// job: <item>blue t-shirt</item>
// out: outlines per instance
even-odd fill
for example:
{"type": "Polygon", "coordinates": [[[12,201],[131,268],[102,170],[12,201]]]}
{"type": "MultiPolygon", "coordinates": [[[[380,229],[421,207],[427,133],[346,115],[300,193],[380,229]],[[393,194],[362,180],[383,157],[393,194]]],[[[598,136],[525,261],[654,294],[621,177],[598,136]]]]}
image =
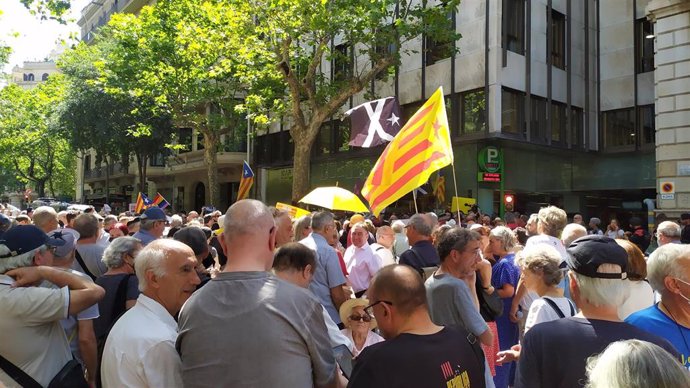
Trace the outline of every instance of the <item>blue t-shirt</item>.
{"type": "Polygon", "coordinates": [[[337,253],[333,247],[331,247],[323,236],[317,233],[312,233],[307,237],[299,242],[316,252],[316,266],[309,288],[319,301],[326,309],[333,321],[337,324],[342,323],[338,312],[331,297],[330,290],[332,288],[340,286],[346,283],[346,279],[342,271],[337,253]]]}
{"type": "Polygon", "coordinates": [[[690,369],[690,348],[687,346],[690,341],[690,328],[678,324],[659,309],[658,304],[652,306],[632,314],[625,319],[626,322],[646,331],[666,339],[680,352],[681,361],[686,368],[690,369]]]}

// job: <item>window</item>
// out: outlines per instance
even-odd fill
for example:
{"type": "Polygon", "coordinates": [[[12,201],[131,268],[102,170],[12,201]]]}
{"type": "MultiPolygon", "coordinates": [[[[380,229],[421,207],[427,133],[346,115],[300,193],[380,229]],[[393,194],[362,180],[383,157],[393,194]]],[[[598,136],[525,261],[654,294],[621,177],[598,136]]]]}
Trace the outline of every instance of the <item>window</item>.
{"type": "Polygon", "coordinates": [[[462,93],[461,96],[461,116],[460,120],[461,124],[461,133],[466,134],[486,131],[485,112],[485,101],[484,90],[476,90],[462,93]]]}
{"type": "Polygon", "coordinates": [[[149,160],[149,166],[154,167],[165,167],[165,153],[161,152],[160,152],[151,156],[149,160]]]}
{"type": "Polygon", "coordinates": [[[538,143],[547,143],[547,101],[542,98],[531,96],[531,109],[530,138],[531,142],[538,143]]]}
{"type": "Polygon", "coordinates": [[[635,67],[636,73],[640,73],[649,72],[654,70],[654,38],[653,23],[645,18],[636,20],[635,27],[636,40],[635,43],[635,67]]]}
{"type": "Polygon", "coordinates": [[[501,127],[501,131],[504,133],[509,133],[523,136],[524,122],[524,95],[519,92],[506,89],[502,89],[502,104],[501,127]]]}
{"type": "Polygon", "coordinates": [[[560,103],[552,102],[551,109],[551,141],[555,143],[562,142],[565,138],[565,128],[566,116],[565,118],[566,106],[560,103]]]}
{"type": "Polygon", "coordinates": [[[312,154],[316,156],[317,155],[327,155],[333,153],[333,128],[331,122],[327,122],[322,125],[312,148],[312,154]]]}
{"type": "MultiPolygon", "coordinates": [[[[425,39],[426,44],[425,61],[426,66],[432,65],[441,60],[451,56],[454,46],[454,42],[451,38],[437,40],[427,36],[425,39]]],[[[440,28],[441,30],[455,32],[455,26],[453,25],[452,14],[448,14],[445,22],[445,26],[440,28]]]]}
{"type": "Polygon", "coordinates": [[[84,168],[85,172],[91,171],[92,168],[91,163],[91,155],[86,155],[84,158],[84,168]]]}
{"type": "Polygon", "coordinates": [[[551,30],[552,34],[550,42],[550,48],[551,64],[556,67],[564,70],[566,61],[565,58],[565,15],[552,9],[551,13],[552,21],[551,30]]]}
{"type": "Polygon", "coordinates": [[[504,37],[503,47],[510,51],[514,52],[521,55],[524,55],[525,45],[524,39],[525,33],[525,0],[503,0],[503,11],[502,15],[503,21],[503,26],[506,30],[504,37]]]}
{"type": "Polygon", "coordinates": [[[47,81],[49,76],[49,74],[48,73],[44,73],[42,76],[42,81],[47,81]]]}
{"type": "Polygon", "coordinates": [[[579,108],[573,107],[571,113],[571,118],[570,122],[571,126],[571,144],[572,148],[583,148],[584,144],[583,110],[579,108]]]}
{"type": "MultiPolygon", "coordinates": [[[[384,26],[378,30],[374,37],[375,41],[372,57],[372,64],[381,58],[394,53],[397,51],[395,26],[393,24],[384,26]]],[[[389,75],[390,67],[378,73],[375,77],[376,80],[385,80],[389,75]]]]}
{"type": "Polygon", "coordinates": [[[349,117],[342,121],[336,122],[336,126],[335,130],[336,134],[336,152],[345,152],[351,149],[349,145],[351,132],[350,129],[350,121],[349,117]]]}
{"type": "Polygon", "coordinates": [[[179,128],[177,135],[177,144],[183,146],[184,148],[180,150],[180,153],[188,152],[192,150],[192,128],[179,128]]]}
{"type": "Polygon", "coordinates": [[[349,53],[349,44],[341,44],[334,47],[334,52],[332,53],[333,75],[333,79],[336,81],[341,81],[346,79],[350,76],[351,72],[351,63],[349,53]]]}
{"type": "Polygon", "coordinates": [[[25,80],[28,81],[35,81],[35,77],[33,73],[29,73],[28,76],[27,74],[25,80]]]}
{"type": "Polygon", "coordinates": [[[654,105],[647,105],[643,106],[638,106],[638,123],[640,130],[640,146],[652,145],[653,147],[655,144],[655,120],[654,105]]]}
{"type": "Polygon", "coordinates": [[[634,114],[634,108],[623,109],[604,112],[602,114],[602,120],[604,147],[608,149],[622,147],[634,147],[635,143],[635,132],[633,116],[634,114]]]}
{"type": "Polygon", "coordinates": [[[204,134],[197,130],[196,141],[197,150],[201,150],[205,149],[204,134]]]}

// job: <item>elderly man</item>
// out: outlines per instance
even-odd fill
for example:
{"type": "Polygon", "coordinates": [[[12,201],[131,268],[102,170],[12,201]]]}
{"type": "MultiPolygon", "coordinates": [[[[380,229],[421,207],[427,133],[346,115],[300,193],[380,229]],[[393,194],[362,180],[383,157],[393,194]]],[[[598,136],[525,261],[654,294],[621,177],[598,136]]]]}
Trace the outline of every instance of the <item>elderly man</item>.
{"type": "MultiPolygon", "coordinates": [[[[425,284],[430,314],[434,323],[447,326],[454,325],[461,326],[478,338],[480,342],[488,346],[493,344],[493,334],[474,303],[475,298],[465,279],[470,279],[473,284],[477,264],[481,261],[480,250],[480,235],[473,231],[458,227],[454,227],[444,233],[438,242],[438,250],[441,261],[439,269],[431,276],[427,280],[425,284]]],[[[487,387],[494,387],[493,379],[487,365],[485,372],[485,383],[487,387]]]]}
{"type": "Polygon", "coordinates": [[[33,218],[33,223],[42,230],[46,233],[48,233],[58,228],[59,226],[58,215],[54,208],[47,206],[40,206],[34,211],[33,218]]]}
{"type": "Polygon", "coordinates": [[[566,225],[561,234],[561,241],[566,248],[574,241],[581,237],[586,236],[588,233],[585,227],[579,224],[575,223],[570,224],[566,225]]]}
{"type": "MultiPolygon", "coordinates": [[[[95,304],[77,314],[71,315],[61,321],[61,324],[69,341],[70,349],[76,360],[79,361],[86,372],[87,380],[91,386],[95,386],[97,373],[97,343],[94,328],[94,320],[99,317],[98,304],[95,304]]],[[[77,240],[79,239],[79,235],[74,229],[58,229],[49,233],[49,237],[65,241],[64,245],[56,248],[54,254],[53,266],[59,268],[66,270],[70,270],[73,263],[77,240]]],[[[90,280],[87,275],[74,271],[75,274],[85,277],[90,280]]]]}
{"type": "Polygon", "coordinates": [[[589,230],[588,234],[597,235],[603,235],[603,231],[599,228],[600,223],[601,225],[601,221],[600,219],[596,217],[592,217],[589,222],[589,226],[590,230],[589,230]]]}
{"type": "Polygon", "coordinates": [[[627,339],[638,339],[654,343],[664,348],[676,357],[680,357],[678,353],[668,341],[623,322],[618,317],[618,308],[628,296],[628,289],[625,283],[628,258],[625,250],[612,239],[602,236],[589,235],[581,238],[572,243],[568,250],[567,264],[570,270],[568,274],[571,294],[580,312],[575,316],[542,323],[534,326],[525,334],[515,382],[515,388],[580,387],[586,379],[585,365],[588,358],[603,351],[610,343],[627,339]]]}
{"type": "MultiPolygon", "coordinates": [[[[98,302],[104,295],[103,289],[87,279],[69,272],[50,267],[53,262],[56,247],[65,245],[64,241],[48,237],[44,232],[34,225],[15,227],[6,232],[0,241],[0,305],[0,332],[4,333],[0,342],[0,355],[19,368],[41,386],[48,386],[54,377],[72,357],[69,345],[60,321],[69,315],[76,314],[98,302]],[[42,281],[48,281],[59,288],[37,287],[42,281]]],[[[29,382],[16,381],[23,386],[29,386],[29,382]]],[[[1,381],[7,385],[14,384],[10,381],[1,381]]]]}
{"type": "Polygon", "coordinates": [[[659,248],[660,247],[670,243],[677,244],[681,244],[681,227],[676,223],[672,221],[663,221],[657,228],[657,236],[659,248]]]}
{"type": "Polygon", "coordinates": [[[87,213],[78,215],[74,222],[74,228],[79,234],[79,238],[75,255],[75,261],[73,264],[72,269],[79,271],[88,275],[94,280],[102,275],[107,271],[107,267],[102,261],[103,254],[106,248],[102,245],[98,244],[99,237],[102,230],[99,226],[98,220],[93,214],[87,213]]]}
{"type": "Polygon", "coordinates": [[[385,225],[378,228],[376,232],[376,236],[377,242],[370,245],[375,255],[380,259],[382,266],[396,264],[396,259],[392,251],[395,240],[395,234],[393,230],[390,226],[385,225]]]}
{"type": "Polygon", "coordinates": [[[191,248],[178,241],[166,239],[152,242],[139,253],[135,262],[135,268],[141,293],[134,307],[126,312],[113,326],[107,339],[101,365],[101,374],[104,387],[183,387],[180,371],[180,359],[175,349],[175,342],[177,335],[177,325],[174,318],[200,282],[194,269],[197,261],[191,248]]]}
{"type": "Polygon", "coordinates": [[[351,233],[352,245],[345,250],[344,259],[348,273],[348,279],[349,283],[352,287],[356,297],[360,297],[365,293],[369,286],[370,281],[382,266],[381,260],[375,255],[373,250],[367,241],[368,233],[364,223],[357,223],[352,228],[351,233]]]}
{"type": "Polygon", "coordinates": [[[384,268],[376,275],[369,290],[369,299],[372,304],[365,309],[368,314],[375,317],[379,328],[386,341],[369,346],[358,356],[349,384],[350,388],[375,387],[482,387],[484,356],[476,341],[468,341],[468,334],[464,329],[439,326],[430,319],[426,298],[427,294],[419,276],[411,267],[400,265],[392,265],[384,268]]]}
{"type": "Polygon", "coordinates": [[[193,295],[180,314],[179,322],[180,332],[176,346],[181,356],[183,380],[186,387],[250,386],[259,387],[326,387],[337,386],[338,374],[321,308],[317,300],[305,290],[275,277],[268,272],[272,267],[275,244],[275,225],[272,214],[264,204],[255,200],[241,200],[232,205],[226,214],[221,242],[228,259],[224,271],[193,295]]]}
{"type": "Polygon", "coordinates": [[[632,314],[625,321],[646,331],[664,338],[671,342],[681,354],[680,360],[686,368],[690,368],[690,348],[687,342],[690,336],[690,245],[669,244],[656,249],[650,256],[647,264],[648,278],[651,285],[661,296],[661,301],[657,304],[632,314]]]}
{"type": "Polygon", "coordinates": [[[393,248],[393,253],[397,258],[405,251],[410,248],[407,237],[405,233],[405,223],[399,220],[397,220],[392,223],[392,228],[395,234],[395,242],[393,248]]]}
{"type": "Polygon", "coordinates": [[[400,255],[399,263],[411,266],[421,273],[425,267],[439,266],[440,260],[438,254],[431,241],[431,236],[432,228],[428,217],[422,214],[415,214],[410,218],[406,228],[406,234],[411,247],[400,255]]]}
{"type": "Polygon", "coordinates": [[[139,231],[134,234],[133,236],[141,241],[144,246],[145,246],[157,239],[161,238],[164,232],[167,222],[167,218],[164,211],[157,207],[151,207],[144,212],[140,217],[141,223],[139,231]]]}
{"type": "Polygon", "coordinates": [[[294,232],[292,226],[292,221],[288,212],[284,210],[279,209],[272,207],[269,208],[272,212],[276,226],[276,249],[294,240],[294,232]]]}
{"type": "Polygon", "coordinates": [[[188,223],[192,221],[197,219],[199,216],[198,212],[197,212],[193,210],[187,214],[186,221],[186,223],[188,223]]]}
{"type": "Polygon", "coordinates": [[[342,323],[338,312],[341,304],[348,299],[342,286],[346,283],[346,279],[341,269],[338,256],[334,248],[330,246],[328,242],[336,229],[333,214],[329,212],[316,212],[312,217],[312,233],[306,238],[299,242],[316,252],[317,256],[317,263],[312,281],[309,286],[309,288],[328,312],[332,320],[342,328],[342,323]]]}

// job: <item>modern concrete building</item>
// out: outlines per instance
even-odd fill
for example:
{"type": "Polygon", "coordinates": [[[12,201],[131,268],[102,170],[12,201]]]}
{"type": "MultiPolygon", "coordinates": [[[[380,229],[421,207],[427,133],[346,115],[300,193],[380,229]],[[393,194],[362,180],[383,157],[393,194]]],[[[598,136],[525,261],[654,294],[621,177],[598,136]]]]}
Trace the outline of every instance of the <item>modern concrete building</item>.
{"type": "MultiPolygon", "coordinates": [[[[369,91],[379,96],[397,95],[403,109],[403,119],[409,118],[438,86],[443,86],[448,104],[459,196],[476,198],[483,211],[499,211],[499,182],[480,181],[478,158],[487,145],[498,148],[504,157],[503,187],[515,196],[515,210],[531,214],[545,204],[555,204],[569,211],[606,219],[648,215],[645,199],[656,200],[658,182],[655,155],[660,175],[674,177],[679,190],[684,181],[685,194],[678,193],[672,205],[687,209],[690,178],[677,177],[681,171],[690,174],[688,164],[690,130],[686,99],[690,87],[684,70],[688,60],[687,32],[690,25],[686,1],[602,0],[464,0],[448,22],[463,36],[456,43],[459,53],[451,56],[443,52],[444,43],[421,38],[413,43],[420,53],[404,57],[395,78],[387,83],[377,81],[369,91]],[[666,79],[681,78],[677,81],[661,83],[655,67],[674,62],[666,79]],[[674,7],[677,16],[656,17],[655,9],[674,7]],[[663,35],[655,35],[655,24],[659,25],[663,35]],[[674,95],[672,103],[660,97],[674,95]],[[662,125],[670,131],[656,130],[662,125]]],[[[383,148],[349,149],[349,125],[336,118],[322,129],[313,150],[311,181],[313,186],[335,184],[358,191],[383,148]]],[[[290,200],[292,145],[285,125],[257,138],[255,157],[260,167],[260,192],[267,203],[290,200]]],[[[447,182],[447,198],[454,192],[451,167],[442,170],[447,182]]],[[[398,202],[398,207],[411,209],[409,199],[398,202]]],[[[359,95],[350,105],[355,106],[364,101],[359,95]]],[[[669,66],[660,69],[668,74],[669,66]]]]}

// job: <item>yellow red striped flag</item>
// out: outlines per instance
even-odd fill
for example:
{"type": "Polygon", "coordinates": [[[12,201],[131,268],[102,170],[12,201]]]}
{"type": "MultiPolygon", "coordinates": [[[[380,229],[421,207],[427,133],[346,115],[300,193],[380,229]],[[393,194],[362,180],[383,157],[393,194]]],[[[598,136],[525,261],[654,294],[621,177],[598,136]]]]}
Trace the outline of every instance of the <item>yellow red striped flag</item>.
{"type": "Polygon", "coordinates": [[[246,161],[244,161],[243,166],[243,170],[242,175],[239,186],[237,197],[237,201],[247,198],[248,195],[254,180],[254,174],[250,167],[246,161]]]}
{"type": "Polygon", "coordinates": [[[453,162],[453,153],[451,145],[449,127],[445,107],[442,86],[436,91],[425,103],[409,120],[387,147],[379,158],[367,179],[362,190],[362,194],[369,203],[372,213],[378,216],[384,208],[397,200],[414,189],[426,183],[433,172],[453,162]]]}

